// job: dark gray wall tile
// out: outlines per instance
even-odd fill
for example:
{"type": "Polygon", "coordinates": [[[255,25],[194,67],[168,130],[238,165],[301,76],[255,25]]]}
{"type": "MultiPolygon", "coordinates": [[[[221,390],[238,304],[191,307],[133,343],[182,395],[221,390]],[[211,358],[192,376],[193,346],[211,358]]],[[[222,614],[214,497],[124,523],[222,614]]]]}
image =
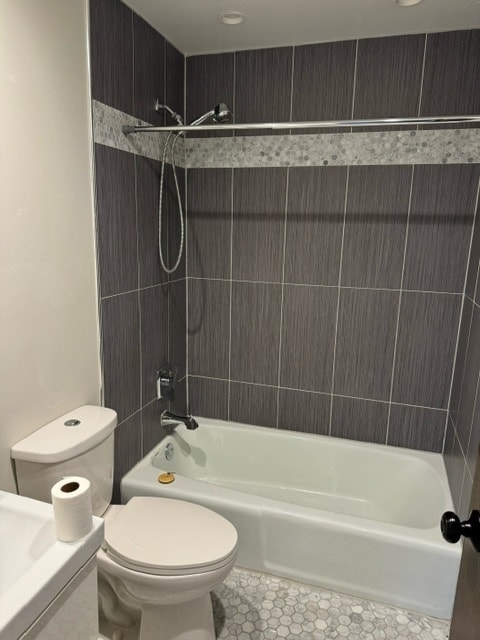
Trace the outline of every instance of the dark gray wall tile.
{"type": "Polygon", "coordinates": [[[232,171],[228,169],[193,169],[188,171],[188,240],[187,244],[188,254],[188,271],[189,276],[216,278],[229,278],[231,265],[232,185],[232,171]]]}
{"type": "MultiPolygon", "coordinates": [[[[157,97],[161,104],[165,104],[164,85],[165,61],[165,38],[140,17],[134,13],[133,20],[134,54],[134,111],[132,115],[154,125],[160,126],[164,124],[165,111],[158,112],[154,109],[157,97]]],[[[170,124],[171,120],[165,120],[170,124]]]]}
{"type": "Polygon", "coordinates": [[[473,477],[475,476],[476,465],[479,452],[480,438],[480,388],[477,383],[477,389],[476,402],[473,414],[472,420],[470,437],[466,454],[466,459],[470,475],[473,477]]]}
{"type": "Polygon", "coordinates": [[[423,165],[415,167],[405,267],[404,288],[431,291],[463,292],[480,171],[479,166],[465,165],[423,165]]]}
{"type": "Polygon", "coordinates": [[[407,448],[436,452],[442,452],[445,431],[446,411],[401,405],[392,405],[391,409],[387,444],[407,448]]]}
{"type": "Polygon", "coordinates": [[[271,281],[280,282],[282,277],[283,241],[284,236],[287,170],[282,168],[234,169],[233,204],[234,217],[233,232],[233,278],[251,280],[271,281]]]}
{"type": "Polygon", "coordinates": [[[90,37],[92,98],[129,114],[133,114],[133,48],[132,11],[125,5],[117,0],[95,0],[90,3],[90,37]]]}
{"type": "Polygon", "coordinates": [[[455,350],[461,302],[460,296],[441,294],[417,293],[407,292],[402,294],[392,400],[399,403],[418,405],[434,408],[447,408],[455,350]]]}
{"type": "Polygon", "coordinates": [[[140,352],[138,294],[135,292],[101,300],[101,314],[103,365],[104,379],[104,397],[105,405],[117,411],[119,423],[124,420],[140,408],[140,352]]]}
{"type": "Polygon", "coordinates": [[[425,39],[425,35],[407,35],[391,37],[364,39],[358,41],[354,112],[354,119],[392,117],[415,117],[418,113],[425,39]]]}
{"type": "Polygon", "coordinates": [[[285,262],[285,282],[312,284],[337,285],[338,281],[344,212],[347,167],[303,167],[290,169],[288,188],[288,207],[285,262]]]}
{"type": "Polygon", "coordinates": [[[101,296],[108,296],[138,288],[137,246],[135,196],[135,178],[134,155],[122,151],[96,144],[95,149],[95,170],[98,247],[101,296]]]}
{"type": "Polygon", "coordinates": [[[207,280],[189,280],[188,311],[189,322],[188,327],[188,342],[189,374],[195,375],[228,379],[229,340],[230,322],[230,283],[225,281],[207,280]]]}
{"type": "MultiPolygon", "coordinates": [[[[465,520],[469,517],[471,512],[470,505],[470,501],[472,497],[472,493],[473,483],[467,469],[465,473],[463,482],[462,491],[460,499],[458,511],[457,515],[459,516],[461,520],[465,520]]],[[[477,506],[475,503],[475,509],[477,506]]]]}
{"type": "Polygon", "coordinates": [[[161,426],[161,413],[168,408],[168,400],[164,399],[160,400],[155,400],[142,408],[142,441],[143,447],[142,456],[144,456],[166,436],[170,433],[170,428],[161,426]]]}
{"type": "MultiPolygon", "coordinates": [[[[352,104],[355,68],[356,41],[344,41],[309,45],[295,47],[294,54],[294,67],[292,109],[292,121],[314,121],[350,119],[352,114],[352,104]]],[[[327,129],[316,129],[296,130],[297,133],[316,132],[336,132],[342,129],[329,128],[327,129]]]]}
{"type": "MultiPolygon", "coordinates": [[[[140,287],[145,287],[167,282],[168,276],[161,266],[158,253],[158,222],[160,167],[160,163],[154,160],[135,155],[136,173],[137,222],[138,228],[138,259],[140,287]]],[[[164,258],[168,259],[168,215],[162,215],[162,244],[164,258]]]]}
{"type": "Polygon", "coordinates": [[[185,376],[178,381],[174,390],[172,398],[170,402],[170,410],[178,414],[182,415],[186,415],[188,411],[187,402],[187,377],[185,376]]]}
{"type": "Polygon", "coordinates": [[[286,285],[284,289],[282,335],[280,385],[288,388],[316,391],[331,392],[336,321],[337,303],[338,296],[336,288],[311,287],[294,285],[286,285]]]}
{"type": "Polygon", "coordinates": [[[346,286],[398,288],[401,281],[411,180],[412,168],[407,166],[361,166],[350,168],[348,186],[347,208],[343,249],[342,274],[342,284],[346,286]]]}
{"type": "Polygon", "coordinates": [[[455,423],[456,433],[463,451],[467,452],[469,443],[476,396],[477,386],[480,370],[480,309],[474,304],[472,320],[469,334],[461,392],[457,416],[455,423]]]}
{"type": "Polygon", "coordinates": [[[114,504],[120,504],[120,480],[140,459],[142,455],[141,441],[142,437],[141,412],[138,412],[127,420],[116,427],[115,432],[114,477],[114,488],[112,502],[114,504]]]}
{"type": "Polygon", "coordinates": [[[246,384],[230,382],[230,412],[229,419],[233,421],[261,426],[276,427],[277,388],[267,387],[259,385],[246,384]]]}
{"type": "Polygon", "coordinates": [[[279,394],[279,405],[278,428],[323,435],[328,435],[329,431],[330,413],[331,396],[329,395],[286,389],[280,389],[279,394]]]}
{"type": "Polygon", "coordinates": [[[398,303],[398,294],[394,292],[352,289],[341,289],[340,298],[335,363],[334,393],[344,395],[383,400],[389,400],[392,371],[398,303]]]}
{"type": "MultiPolygon", "coordinates": [[[[292,47],[277,48],[243,51],[235,53],[235,103],[234,108],[236,123],[271,122],[285,122],[290,120],[292,56],[294,51],[292,47]]],[[[248,135],[255,132],[242,131],[240,135],[248,135]]]]}
{"type": "MultiPolygon", "coordinates": [[[[186,101],[187,121],[190,122],[214,108],[216,104],[223,102],[233,109],[234,85],[234,52],[208,55],[194,56],[186,58],[187,87],[186,92],[186,101]]],[[[194,137],[231,136],[233,132],[197,132],[194,137]]],[[[235,112],[232,117],[235,119],[235,112]]]]}
{"type": "Polygon", "coordinates": [[[473,315],[473,304],[468,298],[464,298],[462,314],[458,340],[457,352],[455,362],[449,410],[454,425],[457,423],[458,413],[465,370],[465,365],[467,354],[467,350],[471,324],[473,315]]]}
{"type": "Polygon", "coordinates": [[[478,113],[480,109],[480,86],[478,79],[480,72],[480,29],[468,31],[453,31],[442,33],[428,34],[421,109],[421,115],[425,116],[448,115],[470,115],[478,113]]]}
{"type": "Polygon", "coordinates": [[[147,404],[156,397],[156,383],[157,377],[156,372],[169,361],[168,336],[168,290],[167,285],[154,286],[140,291],[141,343],[142,367],[142,405],[147,404]]]}
{"type": "Polygon", "coordinates": [[[476,213],[472,238],[469,260],[467,270],[467,276],[465,288],[465,294],[473,300],[475,300],[476,289],[480,258],[480,223],[479,214],[480,206],[479,206],[476,213]]]}
{"type": "MultiPolygon", "coordinates": [[[[266,384],[277,384],[278,378],[281,298],[281,286],[250,283],[240,283],[234,282],[232,287],[231,338],[231,376],[233,380],[266,384]]],[[[216,340],[218,340],[218,330],[215,326],[217,334],[216,340]]]]}
{"type": "Polygon", "coordinates": [[[168,106],[183,117],[184,115],[184,65],[185,57],[176,48],[167,41],[165,53],[166,57],[166,84],[165,99],[168,106]]]}
{"type": "Polygon", "coordinates": [[[384,444],[386,439],[388,415],[388,403],[383,403],[337,396],[333,396],[331,427],[331,436],[351,439],[359,441],[363,441],[384,444]]]}
{"type": "Polygon", "coordinates": [[[180,380],[186,375],[186,345],[187,323],[186,294],[186,279],[172,282],[168,284],[170,304],[169,305],[169,357],[171,362],[177,365],[178,369],[178,380],[180,380]]]}
{"type": "Polygon", "coordinates": [[[444,453],[444,460],[454,507],[457,513],[460,507],[461,490],[462,490],[464,476],[466,472],[465,460],[463,455],[452,423],[449,421],[447,432],[447,441],[449,446],[444,453]]]}
{"type": "Polygon", "coordinates": [[[228,381],[208,378],[200,378],[189,375],[188,379],[189,391],[189,411],[192,415],[225,420],[228,420],[228,381]]]}
{"type": "MultiPolygon", "coordinates": [[[[178,259],[180,249],[182,232],[182,224],[180,219],[179,196],[180,195],[182,218],[184,224],[183,233],[185,237],[185,184],[185,169],[178,167],[175,168],[178,186],[178,194],[172,166],[168,164],[165,167],[165,185],[163,205],[164,207],[163,212],[166,219],[168,242],[168,248],[167,255],[168,257],[167,268],[172,269],[176,263],[178,259]]],[[[184,245],[181,253],[179,265],[175,271],[169,275],[170,280],[184,278],[185,276],[185,240],[184,245]]],[[[162,220],[162,229],[164,228],[162,220]]]]}

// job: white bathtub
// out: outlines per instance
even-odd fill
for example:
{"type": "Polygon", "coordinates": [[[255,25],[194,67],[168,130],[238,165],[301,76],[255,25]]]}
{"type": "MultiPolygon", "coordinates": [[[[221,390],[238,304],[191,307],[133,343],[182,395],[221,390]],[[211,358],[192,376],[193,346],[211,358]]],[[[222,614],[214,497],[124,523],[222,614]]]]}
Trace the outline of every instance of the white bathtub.
{"type": "MultiPolygon", "coordinates": [[[[445,543],[440,534],[439,522],[443,511],[453,510],[442,455],[281,430],[199,419],[199,429],[190,432],[181,425],[158,445],[123,478],[121,488],[123,503],[135,495],[163,496],[189,500],[211,508],[228,518],[237,528],[239,535],[238,565],[346,593],[384,602],[437,617],[448,618],[451,614],[462,546],[445,543]],[[161,471],[176,471],[175,481],[167,485],[157,482],[161,471]],[[166,461],[166,448],[173,444],[173,459],[166,461]]],[[[196,535],[192,530],[192,545],[196,535]]]]}

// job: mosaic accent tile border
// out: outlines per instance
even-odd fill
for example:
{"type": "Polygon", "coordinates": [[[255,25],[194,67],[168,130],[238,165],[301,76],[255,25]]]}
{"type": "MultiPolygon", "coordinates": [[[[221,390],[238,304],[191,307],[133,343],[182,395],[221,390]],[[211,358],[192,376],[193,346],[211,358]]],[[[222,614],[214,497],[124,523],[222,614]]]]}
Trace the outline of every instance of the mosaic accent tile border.
{"type": "MultiPolygon", "coordinates": [[[[150,124],[100,102],[92,100],[93,136],[94,142],[156,160],[161,160],[167,134],[162,133],[150,134],[146,133],[138,134],[124,134],[121,128],[125,125],[148,125],[150,124]]],[[[184,167],[184,141],[182,137],[177,142],[175,149],[175,162],[177,166],[184,167]]]]}
{"type": "Polygon", "coordinates": [[[325,640],[330,639],[361,640],[447,640],[449,629],[449,621],[432,618],[386,605],[298,583],[273,576],[235,568],[224,582],[212,594],[216,635],[219,640],[325,640]]]}
{"type": "MultiPolygon", "coordinates": [[[[320,166],[431,164],[480,163],[480,129],[444,129],[423,131],[403,131],[321,134],[309,134],[270,136],[239,136],[235,137],[178,139],[175,152],[175,161],[178,166],[190,168],[232,168],[255,167],[320,166]]],[[[97,101],[92,101],[93,127],[94,142],[157,160],[161,160],[166,134],[123,134],[122,125],[146,125],[149,124],[97,101]]]]}
{"type": "Polygon", "coordinates": [[[186,166],[190,168],[215,168],[315,166],[430,164],[480,163],[480,129],[457,129],[449,130],[383,132],[320,134],[200,139],[187,139],[185,144],[186,166]]]}

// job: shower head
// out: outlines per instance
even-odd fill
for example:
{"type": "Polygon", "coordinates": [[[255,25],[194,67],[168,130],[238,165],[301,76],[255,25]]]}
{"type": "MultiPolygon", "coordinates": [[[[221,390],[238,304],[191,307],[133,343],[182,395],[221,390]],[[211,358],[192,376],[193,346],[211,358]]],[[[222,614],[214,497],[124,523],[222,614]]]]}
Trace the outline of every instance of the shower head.
{"type": "Polygon", "coordinates": [[[212,109],[190,123],[189,122],[190,126],[194,126],[199,125],[211,118],[216,122],[221,123],[228,122],[232,119],[233,113],[231,109],[224,103],[220,103],[212,109]]]}

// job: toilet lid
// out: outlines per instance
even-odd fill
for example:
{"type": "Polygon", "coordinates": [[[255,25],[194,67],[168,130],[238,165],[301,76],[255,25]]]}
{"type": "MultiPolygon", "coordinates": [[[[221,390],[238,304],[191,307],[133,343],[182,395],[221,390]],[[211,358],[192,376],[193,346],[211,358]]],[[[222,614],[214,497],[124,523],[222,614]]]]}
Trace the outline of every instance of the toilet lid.
{"type": "Polygon", "coordinates": [[[186,501],[155,497],[133,497],[112,520],[105,521],[105,549],[121,565],[147,573],[161,575],[175,575],[199,573],[225,565],[236,551],[238,536],[235,527],[223,517],[207,508],[186,501]]]}

